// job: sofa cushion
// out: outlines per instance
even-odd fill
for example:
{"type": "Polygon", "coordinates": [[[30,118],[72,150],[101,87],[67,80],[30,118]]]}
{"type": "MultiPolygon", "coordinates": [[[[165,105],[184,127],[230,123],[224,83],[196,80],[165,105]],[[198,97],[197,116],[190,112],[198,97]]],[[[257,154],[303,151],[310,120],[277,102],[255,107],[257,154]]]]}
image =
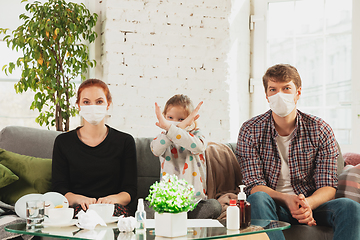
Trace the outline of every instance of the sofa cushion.
{"type": "Polygon", "coordinates": [[[10,170],[6,167],[4,165],[0,164],[0,188],[4,187],[18,180],[19,178],[10,170]]]}
{"type": "Polygon", "coordinates": [[[340,175],[338,179],[338,188],[335,196],[336,198],[345,197],[349,198],[355,201],[360,202],[360,164],[354,166],[349,165],[343,169],[346,169],[340,175]]]}
{"type": "Polygon", "coordinates": [[[360,154],[356,153],[348,152],[346,153],[344,153],[343,156],[345,163],[345,165],[351,165],[355,166],[359,164],[360,164],[360,154]]]}
{"type": "Polygon", "coordinates": [[[32,193],[44,193],[50,191],[51,187],[51,169],[52,159],[45,159],[22,155],[1,149],[0,150],[0,163],[9,169],[20,178],[16,181],[0,189],[0,200],[6,203],[10,204],[14,204],[18,199],[24,195],[32,193]]]}

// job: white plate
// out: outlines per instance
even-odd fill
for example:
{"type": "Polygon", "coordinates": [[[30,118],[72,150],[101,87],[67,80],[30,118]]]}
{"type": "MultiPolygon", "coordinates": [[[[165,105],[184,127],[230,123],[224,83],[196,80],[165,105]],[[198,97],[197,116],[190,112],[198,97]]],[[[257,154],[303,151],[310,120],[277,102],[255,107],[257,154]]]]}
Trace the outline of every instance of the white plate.
{"type": "Polygon", "coordinates": [[[42,195],[43,194],[27,194],[18,199],[14,206],[16,214],[20,217],[25,219],[26,217],[26,202],[29,201],[33,200],[37,200],[41,199],[42,195]]]}
{"type": "Polygon", "coordinates": [[[44,221],[43,224],[44,226],[55,227],[66,227],[70,226],[75,225],[79,222],[78,221],[77,219],[72,219],[70,222],[66,223],[57,223],[53,222],[55,223],[48,221],[44,221]]]}
{"type": "Polygon", "coordinates": [[[42,199],[45,201],[48,201],[54,204],[54,207],[60,205],[62,205],[64,209],[69,207],[68,199],[67,201],[66,197],[59,193],[55,192],[48,192],[42,195],[42,199]]]}
{"type": "MultiPolygon", "coordinates": [[[[68,201],[65,196],[59,193],[55,192],[48,192],[44,194],[29,194],[25,195],[18,199],[16,203],[15,204],[15,211],[18,216],[25,219],[26,217],[26,203],[27,201],[36,200],[44,200],[46,205],[49,204],[49,207],[52,208],[56,206],[61,205],[65,208],[69,207],[69,205],[68,201]]],[[[47,211],[47,207],[45,207],[45,215],[47,211]]]]}

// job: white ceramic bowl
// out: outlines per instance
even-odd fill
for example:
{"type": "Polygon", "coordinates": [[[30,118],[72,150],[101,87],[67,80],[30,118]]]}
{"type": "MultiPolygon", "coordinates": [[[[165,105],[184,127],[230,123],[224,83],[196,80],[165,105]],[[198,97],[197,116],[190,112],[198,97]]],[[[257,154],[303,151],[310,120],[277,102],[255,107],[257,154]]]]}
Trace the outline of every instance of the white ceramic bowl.
{"type": "Polygon", "coordinates": [[[70,222],[72,220],[74,212],[74,209],[72,208],[51,208],[53,209],[48,209],[48,216],[49,220],[51,223],[62,224],[70,222]]]}
{"type": "Polygon", "coordinates": [[[112,218],[114,210],[114,204],[90,204],[89,207],[89,209],[91,209],[95,211],[104,221],[106,221],[112,218]]]}

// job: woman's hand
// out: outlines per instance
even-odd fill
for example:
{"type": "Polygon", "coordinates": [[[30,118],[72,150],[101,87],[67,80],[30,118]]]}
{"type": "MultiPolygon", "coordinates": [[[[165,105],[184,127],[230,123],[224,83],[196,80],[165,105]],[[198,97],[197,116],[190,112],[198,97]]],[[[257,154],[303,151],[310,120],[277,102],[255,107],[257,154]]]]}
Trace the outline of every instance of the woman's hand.
{"type": "Polygon", "coordinates": [[[156,102],[155,103],[155,111],[158,121],[157,123],[156,121],[156,126],[157,126],[167,131],[168,131],[171,125],[165,118],[162,113],[160,108],[156,102]]]}
{"type": "Polygon", "coordinates": [[[122,205],[125,206],[130,203],[131,199],[130,195],[126,192],[121,192],[118,194],[111,195],[101,198],[99,198],[96,203],[101,204],[99,203],[108,204],[113,204],[117,203],[122,205]]]}
{"type": "Polygon", "coordinates": [[[78,204],[80,204],[83,210],[86,211],[89,207],[90,204],[94,204],[97,202],[96,198],[91,198],[81,195],[76,194],[69,192],[70,193],[66,193],[65,196],[69,202],[69,205],[72,206],[78,204]]]}
{"type": "Polygon", "coordinates": [[[106,204],[113,204],[117,203],[117,197],[114,195],[109,195],[111,196],[102,197],[104,198],[99,198],[96,203],[101,204],[99,203],[106,204]]]}
{"type": "Polygon", "coordinates": [[[198,110],[199,112],[201,106],[203,103],[203,101],[201,101],[194,110],[187,118],[180,122],[177,126],[180,128],[184,129],[189,126],[191,126],[193,122],[199,118],[201,116],[198,114],[198,110]]]}

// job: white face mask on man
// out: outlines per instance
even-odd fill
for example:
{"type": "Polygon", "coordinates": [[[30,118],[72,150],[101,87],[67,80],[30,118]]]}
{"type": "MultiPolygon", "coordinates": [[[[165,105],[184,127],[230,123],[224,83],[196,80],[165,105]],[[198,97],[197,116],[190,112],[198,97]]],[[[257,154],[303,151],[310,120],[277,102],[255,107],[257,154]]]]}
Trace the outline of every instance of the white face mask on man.
{"type": "Polygon", "coordinates": [[[105,117],[107,113],[107,106],[105,105],[86,105],[84,106],[80,106],[80,109],[79,114],[88,122],[93,125],[98,125],[105,117]]]}
{"type": "Polygon", "coordinates": [[[294,99],[294,95],[292,94],[287,94],[280,92],[279,92],[276,94],[268,97],[270,107],[272,111],[276,114],[281,117],[284,117],[290,114],[296,106],[294,99]]]}

